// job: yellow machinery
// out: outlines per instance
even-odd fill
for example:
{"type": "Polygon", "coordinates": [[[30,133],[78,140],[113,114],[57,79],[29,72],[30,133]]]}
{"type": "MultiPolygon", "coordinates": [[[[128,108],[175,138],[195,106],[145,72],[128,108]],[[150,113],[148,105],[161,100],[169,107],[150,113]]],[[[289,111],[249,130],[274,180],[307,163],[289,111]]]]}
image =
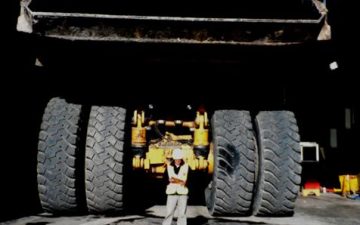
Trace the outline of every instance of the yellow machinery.
{"type": "Polygon", "coordinates": [[[132,126],[131,144],[133,149],[142,149],[145,154],[140,154],[134,150],[132,165],[134,169],[143,169],[147,172],[154,174],[158,177],[161,177],[165,170],[167,164],[171,162],[172,152],[174,149],[179,148],[183,150],[185,155],[184,159],[189,165],[192,170],[206,171],[211,175],[213,171],[213,150],[209,142],[209,120],[206,112],[202,113],[198,112],[197,111],[195,121],[186,121],[176,120],[172,121],[156,120],[145,121],[144,111],[140,111],[135,110],[133,115],[132,126]],[[183,135],[177,135],[166,131],[164,135],[159,139],[151,139],[147,142],[147,130],[150,130],[152,126],[157,126],[162,125],[166,127],[184,127],[189,129],[189,134],[183,135]]]}

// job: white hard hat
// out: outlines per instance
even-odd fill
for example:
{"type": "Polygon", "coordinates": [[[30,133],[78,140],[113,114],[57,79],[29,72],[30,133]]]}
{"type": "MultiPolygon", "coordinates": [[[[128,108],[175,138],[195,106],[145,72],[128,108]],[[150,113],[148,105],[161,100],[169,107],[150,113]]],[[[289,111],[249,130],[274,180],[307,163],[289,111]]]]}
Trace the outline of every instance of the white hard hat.
{"type": "Polygon", "coordinates": [[[183,159],[183,151],[181,149],[177,148],[173,150],[172,155],[173,159],[175,160],[179,159],[183,159]]]}

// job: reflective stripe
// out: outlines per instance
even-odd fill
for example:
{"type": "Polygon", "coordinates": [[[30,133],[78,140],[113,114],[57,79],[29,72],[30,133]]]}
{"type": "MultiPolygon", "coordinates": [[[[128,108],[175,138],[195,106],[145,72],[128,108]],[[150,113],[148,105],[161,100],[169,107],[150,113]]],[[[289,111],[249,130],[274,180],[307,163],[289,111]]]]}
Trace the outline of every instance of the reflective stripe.
{"type": "MultiPolygon", "coordinates": [[[[187,181],[189,167],[186,163],[181,166],[178,174],[175,174],[174,167],[170,165],[167,166],[168,175],[169,179],[173,177],[181,180],[185,182],[187,181]]],[[[166,190],[166,194],[170,195],[173,194],[185,195],[188,194],[188,189],[187,187],[180,184],[173,183],[169,183],[171,184],[168,184],[166,190]]]]}

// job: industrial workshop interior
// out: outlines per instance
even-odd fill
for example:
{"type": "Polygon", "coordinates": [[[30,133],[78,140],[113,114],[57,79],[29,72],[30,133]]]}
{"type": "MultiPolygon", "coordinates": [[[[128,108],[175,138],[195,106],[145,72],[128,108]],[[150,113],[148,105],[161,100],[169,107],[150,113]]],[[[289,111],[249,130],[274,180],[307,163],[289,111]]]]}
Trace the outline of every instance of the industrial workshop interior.
{"type": "Polygon", "coordinates": [[[357,51],[358,42],[354,29],[357,25],[352,6],[341,0],[319,0],[197,1],[147,1],[19,0],[11,2],[4,30],[5,36],[2,100],[1,198],[0,224],[50,224],[99,225],[152,224],[227,225],[264,224],[268,225],[333,224],[351,225],[360,223],[360,150],[358,146],[360,115],[357,51]]]}

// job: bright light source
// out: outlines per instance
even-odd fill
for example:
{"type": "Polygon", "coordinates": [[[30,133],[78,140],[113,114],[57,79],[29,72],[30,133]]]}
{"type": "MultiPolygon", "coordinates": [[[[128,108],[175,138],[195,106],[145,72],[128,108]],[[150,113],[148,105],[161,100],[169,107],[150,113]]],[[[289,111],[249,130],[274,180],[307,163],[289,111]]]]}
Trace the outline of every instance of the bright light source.
{"type": "Polygon", "coordinates": [[[35,66],[42,67],[43,67],[43,65],[39,59],[37,57],[35,61],[35,66]]]}
{"type": "Polygon", "coordinates": [[[329,66],[331,70],[335,70],[338,69],[338,63],[335,61],[331,63],[330,64],[329,66]]]}
{"type": "Polygon", "coordinates": [[[190,110],[192,109],[191,105],[187,105],[187,109],[190,110]]]}
{"type": "Polygon", "coordinates": [[[149,104],[148,107],[149,109],[153,109],[154,108],[152,104],[149,104]]]}

